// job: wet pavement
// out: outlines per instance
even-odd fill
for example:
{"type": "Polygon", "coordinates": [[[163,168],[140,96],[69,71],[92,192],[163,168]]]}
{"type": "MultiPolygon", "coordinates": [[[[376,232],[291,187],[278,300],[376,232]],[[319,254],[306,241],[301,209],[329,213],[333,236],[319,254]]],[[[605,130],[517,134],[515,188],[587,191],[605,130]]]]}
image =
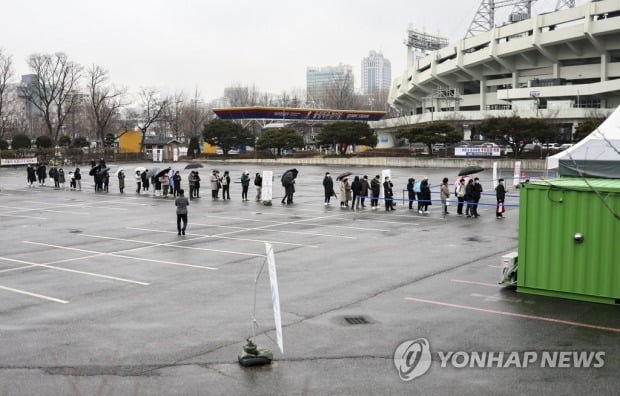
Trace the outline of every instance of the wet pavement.
{"type": "MultiPolygon", "coordinates": [[[[236,164],[205,165],[201,170],[201,198],[190,201],[187,235],[177,236],[173,200],[136,192],[131,170],[140,164],[113,164],[111,173],[120,165],[127,171],[125,194],[120,194],[113,175],[109,193],[94,193],[91,179],[84,171],[83,191],[55,190],[48,186],[27,187],[25,169],[0,169],[0,395],[31,395],[310,394],[617,394],[620,344],[620,319],[618,307],[522,294],[498,286],[501,255],[517,250],[518,196],[508,196],[506,219],[496,221],[494,195],[483,196],[479,219],[458,218],[452,205],[444,218],[437,201],[423,216],[399,202],[396,211],[340,209],[338,202],[323,206],[322,177],[327,169],[334,176],[344,171],[372,177],[382,169],[299,167],[294,205],[280,205],[283,190],[278,177],[291,166],[254,167],[236,164]],[[251,335],[255,269],[265,261],[265,241],[274,245],[283,321],[284,355],[276,347],[268,275],[264,270],[257,286],[257,343],[274,351],[274,364],[258,368],[242,368],[236,361],[245,339],[251,335]],[[432,363],[427,373],[409,381],[400,380],[393,354],[401,343],[422,338],[429,340],[432,363]],[[273,206],[254,201],[255,189],[251,184],[248,202],[241,201],[240,173],[247,169],[251,175],[260,170],[275,171],[273,206]],[[471,352],[536,354],[537,362],[504,367],[471,367],[464,361],[471,352]],[[541,367],[542,354],[605,352],[603,367],[541,367]],[[231,201],[211,201],[208,181],[211,167],[232,172],[231,201]],[[441,367],[450,351],[458,356],[441,367]]],[[[391,170],[397,199],[402,197],[408,177],[427,177],[436,186],[444,176],[455,180],[455,169],[396,169],[391,170]]],[[[479,174],[486,192],[492,191],[491,171],[479,174]]],[[[180,170],[186,192],[188,171],[180,170]]]]}

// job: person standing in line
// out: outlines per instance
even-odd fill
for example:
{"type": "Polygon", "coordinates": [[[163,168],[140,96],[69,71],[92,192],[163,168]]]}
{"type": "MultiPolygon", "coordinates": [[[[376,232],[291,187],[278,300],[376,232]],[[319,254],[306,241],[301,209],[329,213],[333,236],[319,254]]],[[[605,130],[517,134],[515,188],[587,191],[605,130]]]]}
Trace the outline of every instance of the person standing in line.
{"type": "Polygon", "coordinates": [[[331,197],[335,195],[334,189],[333,186],[333,181],[329,172],[326,172],[323,180],[324,194],[324,205],[327,206],[331,203],[330,202],[331,197]]]}
{"type": "Polygon", "coordinates": [[[117,176],[118,178],[118,184],[120,193],[122,194],[124,193],[125,181],[125,176],[124,171],[120,170],[117,176]]]}
{"type": "Polygon", "coordinates": [[[504,179],[499,178],[501,179],[498,180],[498,184],[495,189],[496,193],[497,206],[496,211],[496,218],[498,219],[502,219],[504,218],[503,214],[505,211],[504,203],[505,199],[506,190],[504,184],[504,179]]]}
{"type": "Polygon", "coordinates": [[[455,189],[455,195],[458,201],[457,211],[457,215],[459,216],[463,216],[463,208],[465,193],[465,179],[461,178],[458,183],[458,184],[455,189]]]}
{"type": "Polygon", "coordinates": [[[385,180],[383,184],[384,195],[385,209],[386,211],[395,210],[394,206],[393,197],[393,185],[388,176],[386,176],[384,180],[385,180]]]}
{"type": "Polygon", "coordinates": [[[428,207],[430,205],[432,205],[431,198],[431,192],[427,176],[425,177],[420,184],[420,188],[419,201],[421,204],[419,212],[421,214],[429,214],[428,207]]]}
{"type": "Polygon", "coordinates": [[[190,204],[188,200],[184,195],[184,190],[179,188],[178,192],[179,196],[175,198],[175,202],[177,218],[177,225],[178,235],[185,235],[185,231],[187,226],[188,220],[188,210],[187,208],[190,204]]]}
{"type": "Polygon", "coordinates": [[[142,187],[143,191],[148,191],[150,186],[149,185],[149,179],[147,175],[148,169],[145,169],[140,175],[142,183],[142,187]]]}
{"type": "Polygon", "coordinates": [[[465,194],[464,198],[466,203],[466,217],[470,218],[471,217],[472,217],[474,212],[473,211],[474,195],[475,193],[473,181],[474,180],[470,179],[469,180],[465,188],[465,194]]]}
{"type": "Polygon", "coordinates": [[[371,206],[372,210],[377,210],[378,208],[378,202],[381,188],[380,175],[376,175],[371,181],[370,186],[372,194],[371,202],[371,206]]]}
{"type": "Polygon", "coordinates": [[[219,179],[215,170],[213,170],[210,180],[210,184],[212,193],[212,200],[214,200],[218,199],[218,194],[219,186],[218,188],[219,182],[220,184],[219,179]]]}
{"type": "Polygon", "coordinates": [[[222,190],[223,200],[230,200],[230,179],[229,172],[224,170],[224,174],[221,179],[222,190]]]}
{"type": "Polygon", "coordinates": [[[63,168],[60,168],[58,171],[59,181],[59,185],[60,189],[65,189],[65,184],[66,180],[63,168]]]}
{"type": "Polygon", "coordinates": [[[448,178],[443,178],[442,183],[440,187],[440,197],[442,205],[443,213],[444,214],[450,214],[447,210],[448,199],[450,195],[450,190],[448,184],[448,178]]]}
{"type": "Polygon", "coordinates": [[[136,192],[138,194],[140,194],[141,188],[142,187],[141,185],[144,179],[141,174],[140,171],[136,171],[135,179],[137,187],[136,192]]]}
{"type": "Polygon", "coordinates": [[[181,182],[182,178],[179,172],[180,171],[176,171],[173,177],[174,185],[174,196],[176,197],[178,194],[178,190],[182,188],[181,186],[181,182]]]}
{"type": "Polygon", "coordinates": [[[240,181],[241,181],[242,191],[242,201],[248,201],[248,192],[250,181],[249,172],[247,171],[243,171],[240,181]]]}
{"type": "Polygon", "coordinates": [[[262,177],[258,171],[255,175],[254,184],[257,190],[256,201],[260,201],[261,200],[262,182],[262,177]]]}
{"type": "Polygon", "coordinates": [[[195,192],[195,188],[194,171],[191,171],[189,175],[188,175],[189,195],[189,199],[192,200],[193,200],[195,192]]]}
{"type": "Polygon", "coordinates": [[[109,192],[109,178],[110,180],[109,174],[108,172],[104,172],[102,176],[103,191],[107,192],[105,193],[109,192]]]}
{"type": "Polygon", "coordinates": [[[360,209],[360,198],[362,185],[358,175],[357,177],[355,175],[354,180],[351,184],[352,200],[351,210],[358,209],[360,209]]]}
{"type": "Polygon", "coordinates": [[[81,191],[81,175],[80,168],[76,168],[74,172],[74,177],[76,184],[76,188],[79,190],[77,191],[81,191]]]}
{"type": "Polygon", "coordinates": [[[361,207],[364,208],[365,206],[365,200],[368,195],[369,190],[370,186],[368,180],[368,176],[366,175],[365,174],[361,180],[361,193],[360,191],[361,197],[360,196],[361,202],[361,207]]]}
{"type": "Polygon", "coordinates": [[[54,189],[60,189],[59,178],[59,173],[56,167],[52,167],[49,172],[50,177],[54,180],[54,189]]]}
{"type": "Polygon", "coordinates": [[[200,187],[200,183],[201,179],[198,171],[195,171],[194,174],[194,182],[195,194],[195,198],[200,198],[199,193],[200,187]]]}
{"type": "MultiPolygon", "coordinates": [[[[339,180],[339,186],[340,206],[341,208],[348,207],[347,194],[347,188],[348,180],[346,177],[339,180]]],[[[349,188],[350,190],[350,185],[349,188]]]]}
{"type": "Polygon", "coordinates": [[[483,191],[482,185],[479,182],[479,178],[476,177],[474,180],[474,195],[473,216],[476,218],[480,216],[477,209],[478,209],[478,204],[481,198],[481,194],[483,191]]]}
{"type": "Polygon", "coordinates": [[[36,175],[34,167],[30,164],[28,164],[27,167],[27,180],[29,187],[33,187],[33,185],[36,180],[36,175]]]}
{"type": "Polygon", "coordinates": [[[412,210],[413,208],[413,203],[415,200],[415,194],[414,190],[415,180],[414,178],[408,178],[408,183],[406,187],[408,193],[409,209],[412,210]]]}
{"type": "Polygon", "coordinates": [[[166,172],[160,177],[160,181],[162,189],[162,194],[164,198],[167,198],[168,196],[170,180],[169,179],[168,173],[166,172]]]}
{"type": "Polygon", "coordinates": [[[176,188],[174,178],[174,171],[172,174],[168,173],[168,181],[169,183],[168,194],[170,194],[174,199],[175,195],[175,190],[176,188]]]}
{"type": "Polygon", "coordinates": [[[37,175],[40,187],[45,185],[46,174],[47,176],[46,167],[41,163],[40,163],[37,168],[37,175]]]}

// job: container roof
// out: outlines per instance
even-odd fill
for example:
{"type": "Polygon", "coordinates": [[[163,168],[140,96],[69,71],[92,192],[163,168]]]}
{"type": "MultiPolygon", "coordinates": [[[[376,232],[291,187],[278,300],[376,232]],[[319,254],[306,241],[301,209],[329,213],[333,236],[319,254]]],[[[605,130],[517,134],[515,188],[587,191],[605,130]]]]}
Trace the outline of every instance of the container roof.
{"type": "Polygon", "coordinates": [[[568,177],[564,178],[545,180],[541,180],[530,182],[531,185],[542,186],[551,186],[556,188],[573,190],[588,191],[593,188],[599,191],[620,192],[620,179],[592,178],[586,178],[586,179],[575,177],[568,177]]]}

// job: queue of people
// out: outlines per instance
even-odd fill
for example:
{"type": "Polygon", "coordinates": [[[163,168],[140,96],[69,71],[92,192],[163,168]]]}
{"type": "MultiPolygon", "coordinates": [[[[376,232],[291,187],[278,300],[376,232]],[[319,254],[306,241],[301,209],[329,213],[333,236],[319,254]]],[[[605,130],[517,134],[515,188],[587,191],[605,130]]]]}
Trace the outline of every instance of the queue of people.
{"type": "MultiPolygon", "coordinates": [[[[394,195],[394,185],[390,177],[377,175],[371,179],[366,175],[353,177],[353,181],[349,183],[349,176],[338,177],[334,183],[330,172],[326,172],[322,181],[324,192],[324,205],[329,206],[334,196],[340,203],[342,209],[358,210],[366,208],[366,200],[370,199],[370,210],[379,210],[379,201],[383,200],[384,210],[388,212],[396,210],[396,202],[400,200],[394,195]]],[[[185,198],[182,186],[183,178],[179,171],[160,172],[149,176],[148,169],[135,171],[136,194],[152,191],[154,196],[171,197],[176,198],[182,196],[189,201],[200,198],[200,175],[198,170],[191,170],[187,179],[189,190],[189,196],[185,198]]],[[[471,218],[481,217],[478,210],[483,188],[478,177],[472,178],[464,177],[457,180],[453,193],[457,201],[456,215],[471,218]]],[[[412,177],[407,180],[404,191],[406,195],[404,202],[410,210],[416,210],[420,214],[428,214],[433,202],[429,180],[426,176],[417,181],[412,177]]],[[[48,172],[44,164],[30,165],[26,167],[28,184],[31,188],[37,182],[44,187],[47,175],[53,180],[55,189],[65,189],[66,178],[63,168],[51,167],[48,172]]],[[[230,193],[232,181],[230,173],[226,170],[221,176],[219,170],[212,170],[210,182],[212,200],[221,199],[225,201],[231,199],[230,193]]],[[[94,177],[95,192],[109,192],[110,172],[103,159],[97,164],[92,160],[89,174],[94,177]]],[[[292,205],[295,188],[296,168],[284,173],[281,178],[284,194],[281,204],[292,205]]],[[[448,210],[451,194],[448,177],[445,177],[439,186],[439,199],[442,215],[451,214],[448,210]]],[[[506,189],[503,179],[499,179],[495,190],[497,203],[496,210],[496,219],[504,219],[506,189]]],[[[241,186],[241,201],[248,201],[248,193],[252,179],[248,171],[243,171],[239,178],[241,186]]],[[[69,173],[71,190],[81,191],[81,168],[77,168],[69,173]]],[[[253,181],[256,191],[256,201],[261,201],[261,193],[263,185],[261,174],[257,171],[253,181]]],[[[116,174],[120,193],[124,195],[126,174],[121,168],[116,174]]]]}

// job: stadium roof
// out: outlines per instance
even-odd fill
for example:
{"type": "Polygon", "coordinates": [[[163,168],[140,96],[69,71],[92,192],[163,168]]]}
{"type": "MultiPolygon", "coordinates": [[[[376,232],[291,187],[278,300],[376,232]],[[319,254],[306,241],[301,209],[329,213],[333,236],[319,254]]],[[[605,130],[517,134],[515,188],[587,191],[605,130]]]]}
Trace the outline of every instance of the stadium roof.
{"type": "Polygon", "coordinates": [[[380,111],[337,110],[325,109],[315,109],[272,107],[254,106],[250,107],[215,108],[213,111],[220,119],[229,120],[277,120],[314,122],[337,121],[378,121],[386,115],[386,112],[380,111]]]}

